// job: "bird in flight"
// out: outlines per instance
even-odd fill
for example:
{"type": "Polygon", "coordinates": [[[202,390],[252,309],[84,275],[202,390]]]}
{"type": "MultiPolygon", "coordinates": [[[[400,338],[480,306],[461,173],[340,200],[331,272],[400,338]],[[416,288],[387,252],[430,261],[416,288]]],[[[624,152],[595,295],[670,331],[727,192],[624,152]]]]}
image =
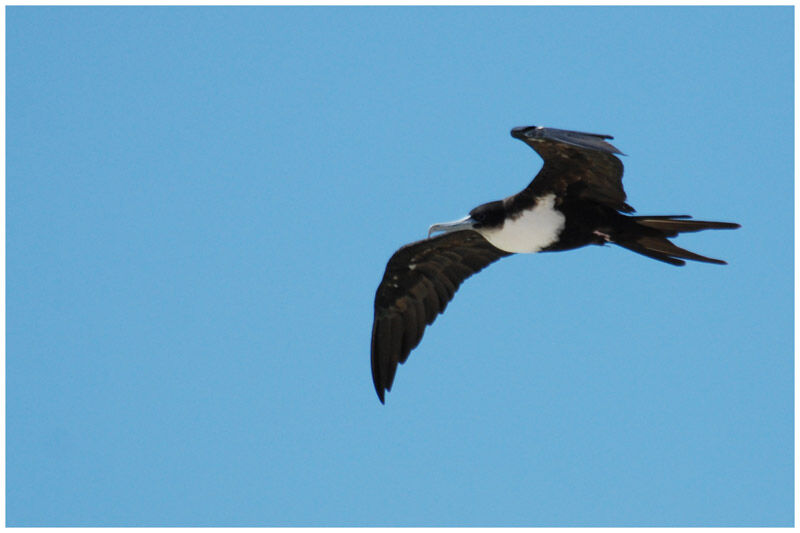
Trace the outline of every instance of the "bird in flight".
{"type": "Polygon", "coordinates": [[[669,240],[681,233],[712,229],[734,229],[741,226],[734,223],[692,220],[688,215],[632,216],[633,208],[627,204],[622,182],[623,164],[615,154],[623,154],[608,142],[611,136],[533,126],[512,128],[511,136],[526,143],[542,157],[544,165],[530,184],[517,194],[478,206],[461,220],[430,225],[428,238],[401,247],[390,259],[376,293],[371,346],[371,362],[373,382],[381,403],[385,402],[385,391],[391,390],[397,367],[419,343],[425,330],[446,307],[463,281],[500,258],[513,254],[569,250],[591,244],[601,245],[611,243],[648,257],[680,267],[688,260],[719,264],[724,261],[703,256],[678,247],[669,240]]]}

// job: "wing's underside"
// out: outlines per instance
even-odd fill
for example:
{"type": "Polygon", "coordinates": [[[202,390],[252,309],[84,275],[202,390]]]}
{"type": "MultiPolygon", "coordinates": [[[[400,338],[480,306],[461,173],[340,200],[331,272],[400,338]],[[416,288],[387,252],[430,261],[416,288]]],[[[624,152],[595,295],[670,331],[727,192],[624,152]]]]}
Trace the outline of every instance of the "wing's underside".
{"type": "Polygon", "coordinates": [[[391,389],[397,365],[405,362],[411,350],[415,348],[421,340],[425,327],[433,322],[438,314],[442,313],[460,285],[465,279],[500,258],[510,254],[494,247],[477,232],[469,230],[453,232],[416,242],[402,247],[389,259],[383,279],[376,292],[374,322],[372,335],[371,358],[373,381],[380,401],[384,402],[385,391],[391,389]]]}

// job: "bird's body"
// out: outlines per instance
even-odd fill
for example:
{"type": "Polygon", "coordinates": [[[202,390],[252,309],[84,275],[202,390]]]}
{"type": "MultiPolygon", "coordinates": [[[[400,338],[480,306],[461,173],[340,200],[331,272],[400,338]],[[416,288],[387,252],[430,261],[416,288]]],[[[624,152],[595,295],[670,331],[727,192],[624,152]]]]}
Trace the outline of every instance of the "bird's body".
{"type": "Polygon", "coordinates": [[[554,206],[556,198],[553,193],[537,198],[535,203],[528,209],[520,211],[513,216],[509,216],[501,226],[494,226],[481,229],[479,233],[491,244],[501,250],[511,253],[534,253],[544,250],[558,242],[566,224],[566,215],[554,206]]]}
{"type": "Polygon", "coordinates": [[[678,247],[668,240],[680,233],[711,229],[732,229],[740,226],[732,223],[689,220],[687,215],[651,216],[632,216],[622,184],[623,164],[615,155],[621,153],[606,141],[610,136],[531,126],[513,129],[511,135],[527,143],[543,157],[544,165],[533,181],[520,193],[476,207],[463,219],[431,226],[428,234],[439,231],[443,234],[404,246],[392,256],[376,293],[371,355],[373,381],[380,400],[384,402],[384,392],[391,389],[397,365],[403,363],[421,339],[425,326],[432,323],[438,314],[442,313],[463,280],[500,258],[515,253],[531,253],[568,250],[588,245],[612,243],[649,257],[675,265],[685,265],[684,259],[720,264],[725,262],[696,254],[678,247]]]}

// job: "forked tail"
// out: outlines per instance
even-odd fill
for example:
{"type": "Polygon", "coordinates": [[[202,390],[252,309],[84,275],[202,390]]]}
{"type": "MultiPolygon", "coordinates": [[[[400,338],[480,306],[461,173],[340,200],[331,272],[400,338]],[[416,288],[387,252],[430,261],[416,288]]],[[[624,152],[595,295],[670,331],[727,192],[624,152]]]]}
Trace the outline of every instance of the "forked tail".
{"type": "Polygon", "coordinates": [[[724,261],[699,255],[679,247],[667,240],[681,233],[699,231],[709,229],[735,229],[741,226],[735,223],[691,220],[689,215],[669,215],[667,216],[645,216],[625,217],[631,224],[627,224],[625,230],[614,235],[612,239],[614,243],[635,252],[660,261],[679,266],[685,265],[684,259],[717,264],[728,264],[724,261]]]}

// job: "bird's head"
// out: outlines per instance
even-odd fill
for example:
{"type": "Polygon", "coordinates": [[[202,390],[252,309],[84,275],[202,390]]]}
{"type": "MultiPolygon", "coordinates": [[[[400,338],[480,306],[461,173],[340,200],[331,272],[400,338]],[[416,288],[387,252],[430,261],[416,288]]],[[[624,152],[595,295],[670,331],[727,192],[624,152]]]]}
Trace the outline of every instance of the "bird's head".
{"type": "Polygon", "coordinates": [[[468,229],[476,230],[501,226],[505,218],[505,208],[502,201],[493,201],[479,206],[471,210],[468,216],[455,221],[435,224],[431,225],[429,229],[428,236],[435,232],[449,233],[450,232],[468,229]]]}

